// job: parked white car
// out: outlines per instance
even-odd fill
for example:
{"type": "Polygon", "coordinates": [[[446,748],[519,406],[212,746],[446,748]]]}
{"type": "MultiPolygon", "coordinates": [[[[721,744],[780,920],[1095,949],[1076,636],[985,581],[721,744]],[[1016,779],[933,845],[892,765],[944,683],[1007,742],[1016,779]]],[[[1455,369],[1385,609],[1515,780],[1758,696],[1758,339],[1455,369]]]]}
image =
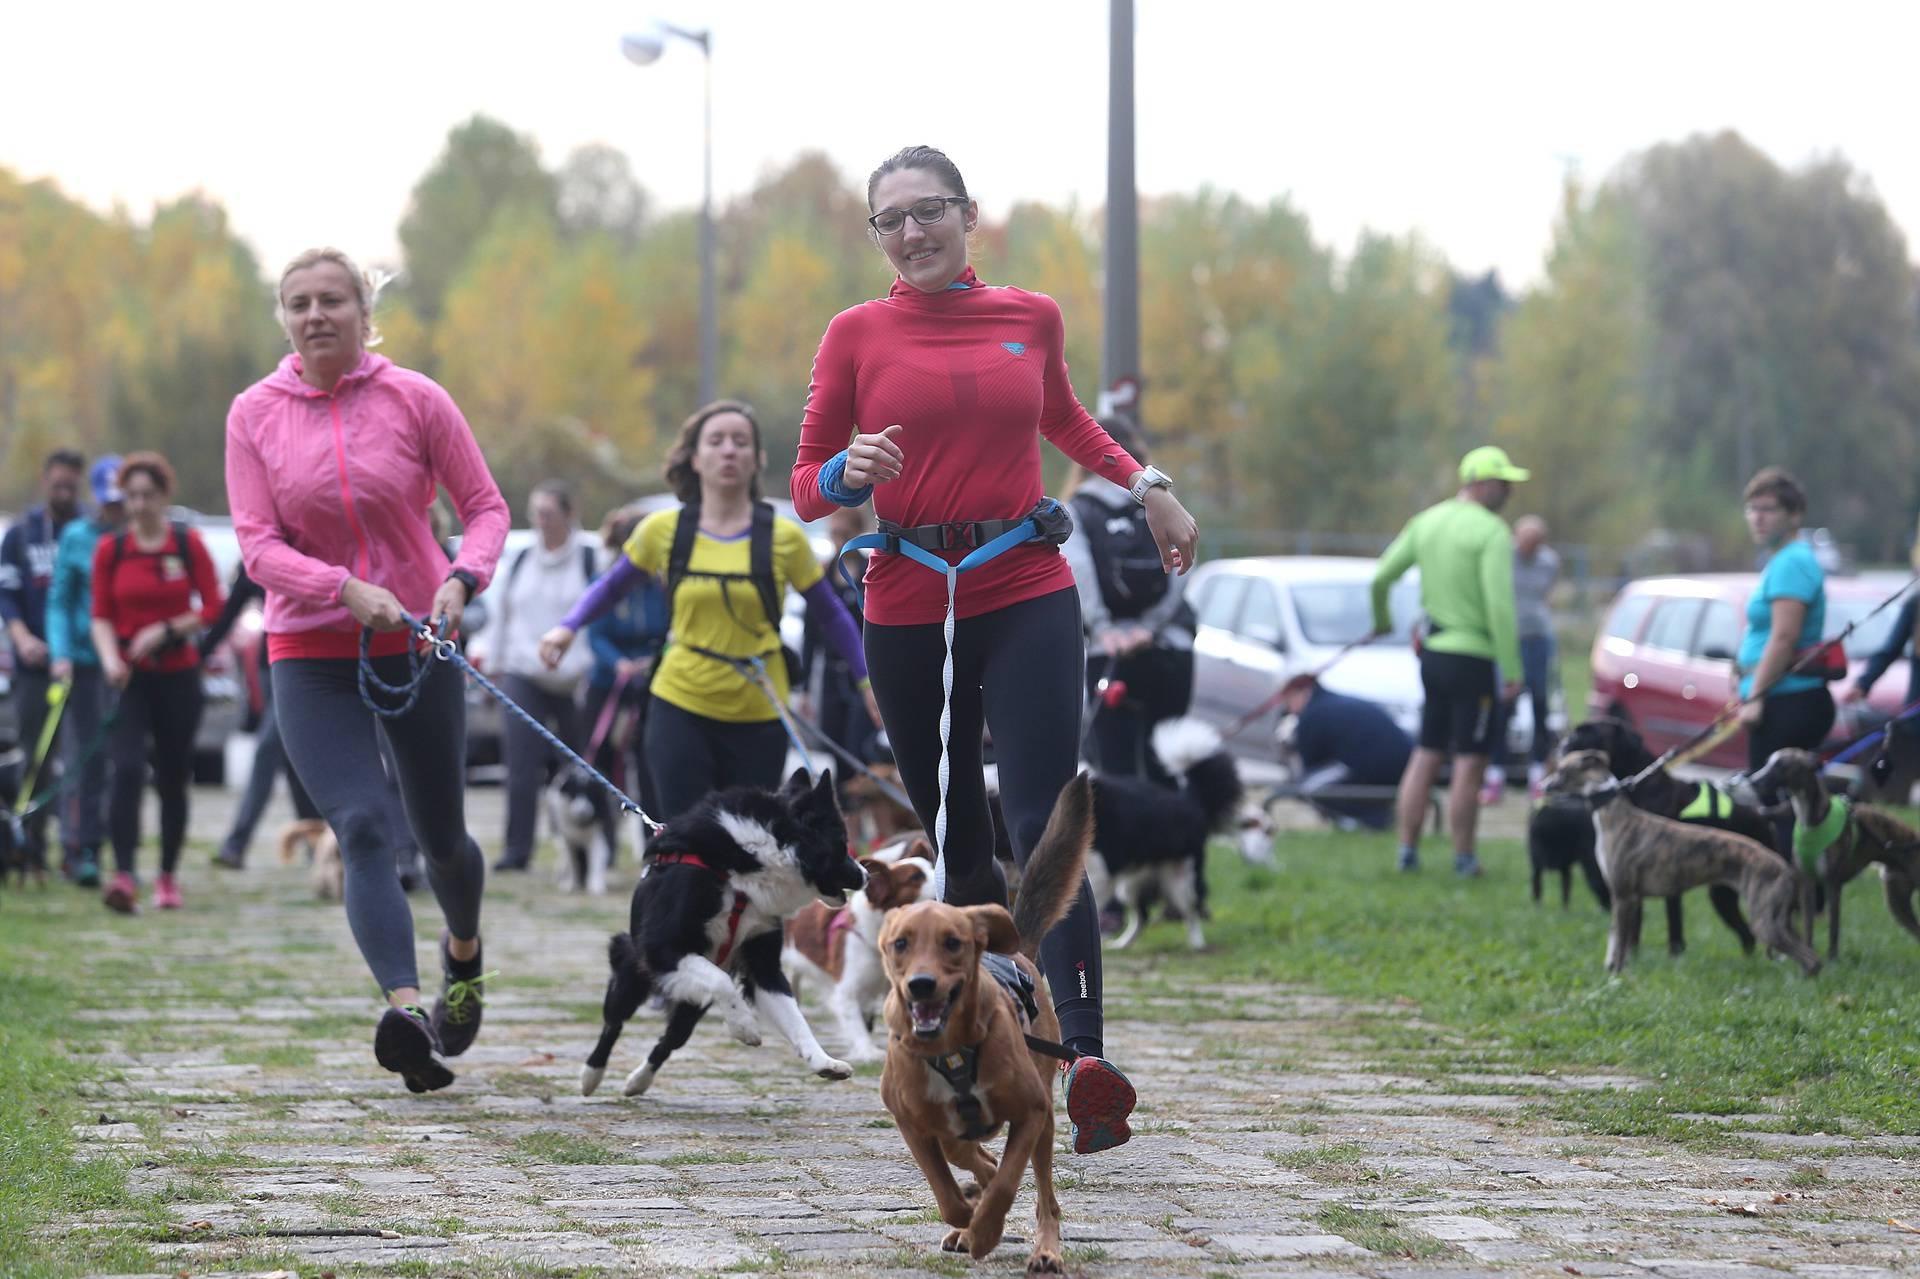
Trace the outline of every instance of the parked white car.
{"type": "MultiPolygon", "coordinates": [[[[1370,588],[1376,560],[1358,557],[1261,557],[1212,561],[1196,567],[1188,592],[1196,614],[1195,677],[1192,714],[1224,731],[1269,699],[1294,675],[1317,671],[1345,647],[1372,631],[1370,588]]],[[[1417,738],[1424,693],[1411,634],[1420,614],[1417,568],[1398,581],[1390,594],[1391,632],[1341,657],[1322,677],[1324,687],[1380,704],[1409,735],[1417,738]]],[[[1282,776],[1278,730],[1284,712],[1276,706],[1255,718],[1227,740],[1249,780],[1270,785],[1282,776]]],[[[1523,757],[1533,735],[1530,698],[1518,701],[1507,726],[1508,752],[1523,757]]]]}

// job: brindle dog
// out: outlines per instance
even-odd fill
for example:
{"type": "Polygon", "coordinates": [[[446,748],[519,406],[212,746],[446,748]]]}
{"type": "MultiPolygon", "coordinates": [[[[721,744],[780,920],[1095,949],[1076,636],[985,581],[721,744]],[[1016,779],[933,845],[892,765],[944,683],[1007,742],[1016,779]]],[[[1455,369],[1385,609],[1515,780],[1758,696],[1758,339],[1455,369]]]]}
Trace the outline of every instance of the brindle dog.
{"type": "MultiPolygon", "coordinates": [[[[1832,844],[1818,854],[1814,873],[1824,888],[1829,920],[1829,961],[1837,956],[1840,936],[1840,897],[1843,886],[1875,861],[1881,865],[1886,901],[1897,923],[1920,939],[1920,921],[1916,921],[1912,900],[1920,880],[1920,834],[1876,806],[1858,802],[1850,807],[1845,824],[1832,844]]],[[[1757,789],[1775,785],[1788,795],[1798,825],[1810,829],[1828,818],[1831,800],[1820,773],[1820,757],[1806,750],[1784,749],[1776,752],[1751,780],[1757,789]]]]}
{"type": "Polygon", "coordinates": [[[1821,967],[1817,954],[1793,929],[1794,914],[1806,908],[1801,876],[1779,856],[1744,836],[1652,815],[1634,806],[1613,776],[1606,753],[1580,750],[1564,756],[1544,787],[1549,796],[1583,796],[1592,809],[1598,861],[1613,896],[1606,967],[1618,973],[1638,944],[1643,900],[1648,896],[1672,897],[1699,886],[1723,883],[1738,890],[1759,941],[1795,960],[1810,976],[1821,967]]]}

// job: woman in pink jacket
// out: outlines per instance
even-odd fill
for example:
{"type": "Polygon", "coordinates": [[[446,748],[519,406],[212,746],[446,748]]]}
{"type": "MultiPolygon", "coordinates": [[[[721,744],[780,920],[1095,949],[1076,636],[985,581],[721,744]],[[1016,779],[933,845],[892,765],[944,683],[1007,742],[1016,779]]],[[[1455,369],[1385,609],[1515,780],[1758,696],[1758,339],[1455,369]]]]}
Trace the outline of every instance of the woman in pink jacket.
{"type": "Polygon", "coordinates": [[[389,1003],[375,1033],[375,1057],[416,1092],[446,1087],[454,1078],[442,1059],[465,1052],[479,1029],[483,989],[479,921],[484,862],[464,820],[465,711],[462,678],[449,663],[434,661],[414,708],[396,718],[377,718],[362,702],[356,675],[361,629],[373,629],[373,671],[388,684],[405,683],[414,646],[401,615],[455,619],[492,576],[509,524],[508,509],[462,414],[437,383],[364,350],[371,337],[372,290],[364,274],[337,249],[315,249],[293,260],[279,285],[280,316],[295,352],[236,399],[227,422],[226,476],[233,518],[248,571],[267,591],[266,632],[276,708],[289,760],[340,841],[349,927],[389,1003]],[[441,938],[442,988],[430,1015],[421,1010],[411,911],[394,870],[397,831],[375,733],[384,733],[392,749],[406,813],[447,924],[441,938]],[[449,566],[427,516],[438,485],[446,489],[467,530],[458,558],[449,566]]]}

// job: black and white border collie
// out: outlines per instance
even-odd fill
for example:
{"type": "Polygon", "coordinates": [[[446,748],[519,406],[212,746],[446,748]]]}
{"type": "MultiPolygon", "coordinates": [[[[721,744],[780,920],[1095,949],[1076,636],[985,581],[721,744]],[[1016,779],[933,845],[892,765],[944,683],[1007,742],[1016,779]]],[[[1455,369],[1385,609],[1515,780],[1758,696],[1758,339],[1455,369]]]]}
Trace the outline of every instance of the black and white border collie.
{"type": "Polygon", "coordinates": [[[557,873],[557,883],[564,891],[603,895],[607,889],[607,873],[614,856],[617,829],[611,803],[604,791],[576,767],[568,766],[560,769],[544,793],[553,834],[564,851],[557,873]]]}
{"type": "Polygon", "coordinates": [[[718,1006],[732,1035],[744,1044],[759,1045],[761,1017],[777,1029],[811,1070],[823,1078],[848,1079],[853,1067],[826,1054],[802,1014],[781,964],[784,926],[789,917],[817,898],[836,908],[865,886],[865,871],[851,856],[830,770],[811,786],[802,769],[779,792],[741,787],[715,793],[667,824],[647,848],[647,868],[632,897],[629,933],[615,934],[609,945],[611,974],[603,1006],[604,1031],[581,1071],[582,1093],[595,1092],[623,1026],[656,986],[667,1001],[667,1026],[645,1063],[626,1077],[625,1096],[644,1094],[668,1057],[685,1043],[709,1006],[718,1006]]]}
{"type": "Polygon", "coordinates": [[[1204,863],[1207,843],[1212,835],[1233,836],[1237,852],[1251,864],[1274,866],[1272,821],[1263,809],[1248,802],[1238,769],[1216,731],[1199,721],[1185,719],[1166,722],[1154,730],[1153,747],[1180,787],[1173,791],[1143,778],[1100,775],[1094,778],[1095,844],[1087,859],[1087,874],[1097,903],[1103,909],[1116,900],[1127,917],[1123,930],[1110,945],[1120,950],[1132,943],[1144,921],[1151,888],[1186,921],[1189,945],[1197,951],[1206,945],[1200,922],[1205,911],[1204,863]]]}

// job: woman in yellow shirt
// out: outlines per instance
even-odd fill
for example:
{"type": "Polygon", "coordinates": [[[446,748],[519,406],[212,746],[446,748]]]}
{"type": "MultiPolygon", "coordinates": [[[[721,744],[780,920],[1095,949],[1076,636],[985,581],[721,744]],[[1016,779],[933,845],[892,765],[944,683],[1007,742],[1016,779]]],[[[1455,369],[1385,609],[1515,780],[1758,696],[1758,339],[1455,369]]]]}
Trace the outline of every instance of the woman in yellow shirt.
{"type": "Polygon", "coordinates": [[[650,687],[654,701],[645,729],[644,754],[663,822],[689,809],[710,791],[738,785],[778,786],[788,743],[774,698],[784,705],[790,693],[778,628],[781,600],[791,586],[816,610],[830,641],[852,669],[876,723],[879,716],[867,685],[864,654],[852,618],[832,590],[799,525],[775,514],[762,498],[759,475],[765,464],[759,425],[749,405],[725,400],[705,405],[686,420],[668,457],[664,476],[684,506],[649,516],[636,528],[621,559],[589,588],[563,621],[541,638],[542,659],[556,665],[579,632],[649,573],[666,582],[670,604],[670,637],[650,687]]]}

